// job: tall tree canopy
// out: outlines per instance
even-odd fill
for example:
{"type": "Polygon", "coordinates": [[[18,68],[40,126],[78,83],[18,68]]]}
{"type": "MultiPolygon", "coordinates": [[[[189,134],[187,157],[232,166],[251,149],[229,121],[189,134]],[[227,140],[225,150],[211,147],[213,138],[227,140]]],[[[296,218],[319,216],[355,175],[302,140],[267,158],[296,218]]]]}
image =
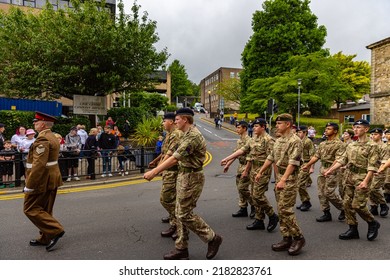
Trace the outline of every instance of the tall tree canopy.
{"type": "Polygon", "coordinates": [[[281,111],[288,112],[296,116],[298,105],[298,87],[297,80],[301,79],[300,93],[301,107],[301,113],[305,110],[310,112],[314,115],[319,116],[328,112],[330,107],[335,102],[339,108],[340,103],[350,100],[356,100],[369,92],[370,82],[370,67],[368,63],[364,61],[352,61],[357,55],[345,55],[340,52],[334,55],[330,56],[327,51],[322,51],[311,54],[291,57],[287,62],[291,70],[273,77],[255,79],[249,88],[246,100],[250,112],[262,113],[266,107],[266,101],[270,98],[274,98],[277,102],[281,111]]]}
{"type": "Polygon", "coordinates": [[[17,8],[12,9],[6,13],[0,13],[0,71],[0,91],[11,97],[55,98],[62,96],[72,99],[74,94],[83,95],[104,95],[127,90],[137,91],[150,83],[148,77],[153,71],[158,69],[166,62],[168,55],[166,49],[159,52],[155,49],[154,45],[159,39],[156,33],[156,22],[148,19],[147,13],[139,14],[140,6],[134,2],[131,15],[125,15],[122,0],[118,3],[119,15],[116,17],[104,9],[104,2],[72,0],[72,9],[61,10],[55,11],[49,3],[40,13],[24,12],[17,8]]]}
{"type": "MultiPolygon", "coordinates": [[[[254,79],[273,77],[289,70],[289,66],[287,61],[291,56],[298,55],[302,55],[319,51],[325,43],[326,31],[326,27],[317,25],[317,18],[311,11],[309,6],[310,0],[267,0],[262,4],[263,11],[256,11],[253,16],[252,23],[253,34],[247,43],[242,54],[242,64],[244,69],[240,74],[242,86],[242,93],[244,98],[254,79]]],[[[245,110],[251,104],[244,101],[241,104],[241,110],[245,110]]]]}
{"type": "Polygon", "coordinates": [[[176,59],[169,65],[168,70],[170,71],[171,75],[171,88],[172,98],[174,98],[180,96],[189,96],[193,95],[193,86],[191,81],[189,81],[187,73],[185,67],[181,64],[179,60],[176,59]]]}

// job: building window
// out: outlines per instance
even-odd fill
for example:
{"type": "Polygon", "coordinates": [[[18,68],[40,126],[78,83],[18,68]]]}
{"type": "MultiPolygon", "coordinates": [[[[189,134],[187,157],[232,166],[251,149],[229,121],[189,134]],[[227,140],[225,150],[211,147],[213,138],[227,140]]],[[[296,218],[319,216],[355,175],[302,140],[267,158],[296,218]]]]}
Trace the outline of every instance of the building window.
{"type": "Polygon", "coordinates": [[[235,72],[230,72],[230,78],[235,78],[235,72]]]}
{"type": "Polygon", "coordinates": [[[23,6],[23,0],[11,0],[11,4],[22,6],[23,6]]]}
{"type": "Polygon", "coordinates": [[[370,121],[370,115],[368,114],[362,114],[362,119],[367,120],[369,123],[370,121]]]}
{"type": "Polygon", "coordinates": [[[0,0],[0,3],[6,3],[10,4],[11,2],[11,0],[0,0]]]}
{"type": "Polygon", "coordinates": [[[346,115],[344,118],[344,123],[354,123],[355,121],[355,116],[353,115],[346,115]]]}
{"type": "Polygon", "coordinates": [[[24,1],[24,6],[29,7],[35,8],[35,1],[24,1]]]}

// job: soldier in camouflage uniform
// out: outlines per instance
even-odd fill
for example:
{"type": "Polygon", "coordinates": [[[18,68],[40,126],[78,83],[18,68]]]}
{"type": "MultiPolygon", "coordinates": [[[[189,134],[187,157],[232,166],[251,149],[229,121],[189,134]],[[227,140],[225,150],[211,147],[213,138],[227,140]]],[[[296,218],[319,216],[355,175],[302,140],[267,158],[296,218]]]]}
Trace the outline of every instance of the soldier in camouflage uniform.
{"type": "Polygon", "coordinates": [[[369,129],[369,122],[365,120],[359,120],[354,123],[353,129],[358,140],[348,145],[344,154],[335,161],[331,168],[326,171],[324,175],[328,176],[337,169],[342,166],[347,165],[345,184],[345,196],[343,202],[346,217],[346,221],[350,228],[346,232],[339,235],[342,240],[359,239],[358,222],[356,218],[356,212],[361,218],[368,223],[367,240],[372,241],[377,237],[380,224],[374,218],[368,208],[367,203],[369,195],[370,185],[374,173],[378,170],[377,163],[379,158],[378,145],[370,141],[366,134],[369,129]]]}
{"type": "MultiPolygon", "coordinates": [[[[384,217],[388,215],[389,208],[386,203],[386,201],[382,192],[382,189],[384,185],[386,174],[376,174],[373,178],[371,183],[370,190],[369,198],[370,204],[370,211],[374,216],[378,216],[378,205],[380,205],[380,216],[384,217]]],[[[379,153],[379,159],[377,165],[378,169],[386,160],[387,148],[387,144],[382,142],[383,129],[379,128],[375,128],[370,131],[371,134],[371,138],[374,143],[378,145],[379,153]]]]}
{"type": "Polygon", "coordinates": [[[188,108],[181,108],[176,112],[175,123],[178,129],[184,133],[177,150],[166,160],[155,168],[144,174],[144,178],[151,181],[157,174],[177,164],[179,165],[179,172],[177,180],[176,212],[178,237],[175,242],[175,250],[164,255],[164,259],[172,260],[185,259],[189,258],[188,248],[189,230],[191,230],[201,238],[201,240],[208,243],[208,250],[206,256],[207,260],[215,257],[222,242],[222,237],[214,232],[210,227],[200,216],[196,215],[193,211],[202,192],[204,184],[203,161],[204,163],[206,152],[206,146],[205,139],[199,131],[193,124],[193,111],[188,108]]]}
{"type": "MultiPolygon", "coordinates": [[[[390,169],[387,169],[386,173],[385,171],[386,177],[385,182],[383,187],[384,191],[384,196],[387,203],[390,203],[390,169]]],[[[384,132],[387,140],[387,147],[386,145],[387,151],[387,155],[386,157],[390,158],[390,129],[388,129],[384,132]]]]}
{"type": "MultiPolygon", "coordinates": [[[[310,174],[314,172],[314,167],[312,166],[309,171],[304,170],[300,169],[298,177],[299,193],[300,199],[302,203],[298,206],[296,208],[304,212],[309,210],[312,205],[310,201],[310,197],[307,191],[307,186],[311,184],[309,184],[310,174]]],[[[308,128],[305,126],[299,126],[297,129],[297,133],[298,137],[302,140],[303,148],[303,163],[309,162],[311,158],[314,154],[315,150],[313,142],[307,136],[308,132],[308,128]]]]}
{"type": "MultiPolygon", "coordinates": [[[[242,174],[245,170],[246,165],[247,161],[245,155],[237,156],[239,163],[237,170],[236,179],[236,184],[239,196],[239,200],[238,204],[240,208],[237,212],[232,214],[233,217],[247,217],[248,213],[247,208],[248,204],[253,205],[250,188],[249,187],[251,183],[249,176],[242,176],[242,174]]],[[[244,121],[240,121],[236,127],[237,134],[241,137],[237,141],[236,147],[234,151],[235,152],[240,149],[247,144],[247,142],[251,139],[247,133],[248,123],[244,121]]],[[[224,170],[225,174],[227,172],[230,166],[234,161],[236,159],[232,159],[225,165],[224,170]]]]}
{"type": "Polygon", "coordinates": [[[273,147],[274,141],[270,135],[266,131],[267,122],[263,119],[259,118],[253,122],[254,136],[247,144],[240,149],[222,160],[220,165],[225,165],[231,160],[243,155],[246,155],[247,164],[242,174],[245,177],[250,172],[252,194],[252,200],[256,210],[255,221],[246,227],[249,230],[264,230],[265,228],[264,222],[265,214],[269,217],[269,222],[267,227],[267,231],[270,232],[275,229],[279,220],[278,216],[274,211],[272,206],[264,193],[268,190],[268,186],[271,175],[272,169],[271,167],[264,171],[264,175],[261,180],[255,181],[254,178],[264,163],[267,157],[271,152],[273,147]]]}
{"type": "Polygon", "coordinates": [[[332,217],[330,211],[330,202],[341,212],[338,218],[340,220],[345,220],[345,213],[343,210],[343,205],[341,197],[336,191],[338,184],[338,174],[336,173],[330,176],[326,177],[323,175],[326,171],[332,165],[336,158],[342,155],[345,150],[345,146],[337,136],[339,128],[337,124],[331,122],[326,124],[325,133],[328,140],[321,142],[316,151],[314,156],[310,160],[310,161],[302,166],[302,170],[308,171],[312,165],[319,160],[321,161],[320,173],[317,180],[318,189],[318,193],[321,209],[324,213],[324,215],[316,219],[317,222],[322,222],[331,221],[332,217]]]}
{"type": "MultiPolygon", "coordinates": [[[[339,169],[339,176],[338,180],[339,184],[339,193],[342,200],[343,200],[344,196],[344,188],[345,190],[344,184],[344,180],[345,176],[344,176],[346,168],[345,166],[344,166],[339,169]]],[[[353,140],[354,134],[353,129],[348,129],[344,131],[342,138],[345,148],[346,150],[346,146],[353,142],[353,140]]]]}
{"type": "Polygon", "coordinates": [[[276,165],[276,179],[275,192],[280,220],[280,229],[283,239],[278,243],[272,245],[272,250],[277,251],[283,251],[287,250],[290,255],[298,255],[305,244],[305,239],[297,221],[294,211],[294,206],[296,202],[296,197],[299,189],[298,180],[299,167],[302,159],[302,141],[296,134],[291,131],[293,120],[291,114],[281,114],[276,119],[276,127],[277,131],[281,136],[276,141],[272,151],[254,179],[259,182],[263,176],[267,176],[267,169],[271,167],[274,162],[276,165]]]}
{"type": "MultiPolygon", "coordinates": [[[[176,196],[176,186],[178,171],[178,166],[176,165],[164,171],[162,175],[162,186],[160,194],[160,202],[163,207],[168,211],[169,217],[170,228],[166,230],[161,232],[161,237],[173,237],[175,240],[177,237],[176,232],[177,222],[175,214],[176,196]]],[[[150,163],[149,166],[154,166],[159,164],[163,162],[173,155],[179,144],[180,139],[182,135],[181,131],[176,129],[174,122],[175,120],[175,113],[166,113],[163,118],[163,124],[166,135],[164,141],[162,145],[162,151],[158,158],[150,163]]]]}

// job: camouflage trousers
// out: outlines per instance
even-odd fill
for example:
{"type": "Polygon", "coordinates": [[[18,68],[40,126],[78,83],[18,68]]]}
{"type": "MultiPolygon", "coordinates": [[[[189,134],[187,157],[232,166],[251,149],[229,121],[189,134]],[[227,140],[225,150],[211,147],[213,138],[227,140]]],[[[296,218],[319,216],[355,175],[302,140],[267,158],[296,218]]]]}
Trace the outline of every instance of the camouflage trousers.
{"type": "Polygon", "coordinates": [[[251,194],[250,188],[251,182],[250,178],[248,177],[241,178],[241,174],[237,174],[236,177],[236,182],[237,190],[239,195],[239,199],[238,204],[240,208],[245,208],[249,205],[248,204],[252,205],[253,204],[251,194]]]}
{"type": "MultiPolygon", "coordinates": [[[[297,183],[298,177],[297,173],[289,176],[289,178],[287,179],[285,188],[281,189],[275,188],[275,193],[278,209],[278,213],[280,221],[280,230],[283,237],[300,237],[304,235],[298,224],[294,210],[294,206],[296,202],[296,199],[299,187],[297,183]]],[[[277,184],[282,176],[282,174],[277,174],[276,183],[277,184]]]]}
{"type": "Polygon", "coordinates": [[[339,170],[339,176],[338,180],[339,184],[339,194],[341,198],[342,202],[343,201],[345,192],[345,175],[346,169],[343,167],[342,166],[339,170]]]}
{"type": "Polygon", "coordinates": [[[344,210],[345,210],[346,222],[349,225],[357,225],[356,212],[365,222],[371,222],[374,220],[374,216],[370,212],[367,205],[369,194],[369,188],[365,189],[358,189],[357,186],[363,181],[367,174],[362,174],[352,173],[349,169],[345,173],[345,194],[343,202],[344,210]]]}
{"type": "Polygon", "coordinates": [[[161,205],[165,208],[169,215],[169,220],[171,225],[174,226],[177,224],[176,215],[175,217],[176,199],[176,188],[178,171],[164,171],[162,177],[162,187],[160,193],[160,201],[161,205]]]}
{"type": "Polygon", "coordinates": [[[375,206],[379,205],[380,204],[386,204],[386,203],[382,190],[383,186],[384,188],[385,179],[386,175],[380,175],[376,176],[373,176],[373,178],[370,186],[369,197],[370,205],[375,206]]]}
{"type": "Polygon", "coordinates": [[[383,188],[385,194],[390,195],[390,168],[388,168],[386,172],[386,177],[383,188]]]}
{"type": "Polygon", "coordinates": [[[261,220],[265,220],[265,215],[270,216],[274,215],[275,213],[273,208],[266,196],[265,193],[268,189],[268,185],[271,177],[272,168],[268,168],[260,179],[259,182],[255,182],[255,178],[257,174],[261,167],[262,166],[252,166],[250,174],[251,181],[252,197],[253,206],[255,207],[256,211],[255,219],[261,220]]]}
{"type": "Polygon", "coordinates": [[[307,191],[307,186],[309,185],[310,177],[310,173],[307,171],[300,170],[298,176],[299,195],[302,202],[309,201],[310,201],[310,197],[307,191]]]}
{"type": "Polygon", "coordinates": [[[175,242],[176,249],[184,249],[188,248],[189,230],[197,234],[202,241],[207,243],[213,239],[215,235],[214,231],[210,227],[200,216],[196,215],[193,211],[202,192],[205,181],[203,171],[198,172],[187,173],[179,172],[177,182],[177,195],[176,197],[177,201],[176,206],[177,228],[178,237],[175,242]]]}
{"type": "Polygon", "coordinates": [[[325,169],[325,168],[321,166],[319,175],[317,180],[318,190],[318,194],[320,205],[322,211],[329,210],[331,202],[338,210],[343,210],[343,204],[342,200],[340,196],[336,191],[338,184],[338,180],[339,176],[337,172],[327,177],[322,175],[325,169]]]}

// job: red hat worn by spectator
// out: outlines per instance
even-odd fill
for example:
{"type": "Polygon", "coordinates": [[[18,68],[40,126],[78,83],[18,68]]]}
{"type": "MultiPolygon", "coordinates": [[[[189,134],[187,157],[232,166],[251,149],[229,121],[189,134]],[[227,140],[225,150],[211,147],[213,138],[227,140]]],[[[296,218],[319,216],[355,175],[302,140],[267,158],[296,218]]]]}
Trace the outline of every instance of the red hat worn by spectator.
{"type": "Polygon", "coordinates": [[[40,112],[36,112],[35,114],[35,118],[34,118],[33,122],[41,121],[54,122],[58,120],[54,117],[44,113],[40,112]]]}

